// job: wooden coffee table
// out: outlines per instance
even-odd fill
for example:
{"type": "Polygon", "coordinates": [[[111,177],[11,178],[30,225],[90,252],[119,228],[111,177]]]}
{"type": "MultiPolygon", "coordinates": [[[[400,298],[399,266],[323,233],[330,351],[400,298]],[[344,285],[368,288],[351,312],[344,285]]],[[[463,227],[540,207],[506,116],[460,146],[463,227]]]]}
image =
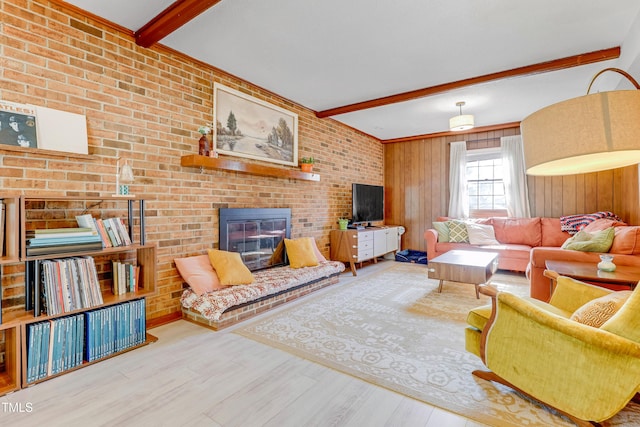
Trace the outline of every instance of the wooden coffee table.
{"type": "Polygon", "coordinates": [[[549,270],[554,271],[561,275],[596,284],[603,283],[624,286],[634,289],[640,278],[640,267],[628,266],[617,266],[615,272],[605,272],[597,269],[597,263],[590,263],[570,261],[557,261],[549,260],[545,262],[545,267],[549,270]]]}
{"type": "Polygon", "coordinates": [[[443,282],[447,281],[465,283],[475,284],[476,298],[479,298],[478,285],[487,283],[498,268],[498,254],[493,252],[488,252],[461,250],[452,250],[428,261],[428,277],[431,279],[440,279],[438,292],[442,291],[443,282]]]}

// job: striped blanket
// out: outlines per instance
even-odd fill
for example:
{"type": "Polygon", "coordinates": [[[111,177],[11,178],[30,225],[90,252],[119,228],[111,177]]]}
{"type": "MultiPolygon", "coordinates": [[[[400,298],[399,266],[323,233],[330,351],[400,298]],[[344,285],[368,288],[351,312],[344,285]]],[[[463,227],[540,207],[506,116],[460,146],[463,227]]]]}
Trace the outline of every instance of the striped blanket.
{"type": "Polygon", "coordinates": [[[598,219],[607,218],[612,220],[621,221],[621,218],[609,211],[602,211],[590,214],[586,214],[563,216],[560,217],[561,226],[561,230],[569,232],[569,234],[575,234],[592,222],[598,219]]]}

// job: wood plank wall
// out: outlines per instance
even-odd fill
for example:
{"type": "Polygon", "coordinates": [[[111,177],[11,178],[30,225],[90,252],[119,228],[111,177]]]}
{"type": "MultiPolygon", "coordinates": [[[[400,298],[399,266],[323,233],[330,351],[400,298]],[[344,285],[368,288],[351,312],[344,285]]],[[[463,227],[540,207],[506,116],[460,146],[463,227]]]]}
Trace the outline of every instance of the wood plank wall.
{"type": "MultiPolygon", "coordinates": [[[[402,249],[426,250],[423,234],[437,217],[446,215],[448,208],[449,143],[466,139],[468,150],[500,146],[500,137],[519,134],[519,127],[475,133],[384,144],[385,173],[385,220],[387,224],[402,225],[407,229],[402,238],[402,249]]],[[[528,177],[528,188],[532,216],[549,217],[605,211],[613,211],[629,224],[640,224],[640,206],[638,165],[625,168],[595,173],[553,177],[528,177]]]]}

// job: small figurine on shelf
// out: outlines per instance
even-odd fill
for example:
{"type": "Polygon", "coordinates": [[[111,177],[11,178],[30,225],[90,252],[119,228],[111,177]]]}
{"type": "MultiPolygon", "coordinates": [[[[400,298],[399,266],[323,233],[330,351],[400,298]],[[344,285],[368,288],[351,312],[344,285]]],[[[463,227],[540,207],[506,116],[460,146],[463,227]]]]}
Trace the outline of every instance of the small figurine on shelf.
{"type": "Polygon", "coordinates": [[[211,128],[207,126],[199,126],[198,131],[201,135],[199,142],[199,148],[198,155],[210,156],[210,143],[207,136],[211,131],[211,128]]]}

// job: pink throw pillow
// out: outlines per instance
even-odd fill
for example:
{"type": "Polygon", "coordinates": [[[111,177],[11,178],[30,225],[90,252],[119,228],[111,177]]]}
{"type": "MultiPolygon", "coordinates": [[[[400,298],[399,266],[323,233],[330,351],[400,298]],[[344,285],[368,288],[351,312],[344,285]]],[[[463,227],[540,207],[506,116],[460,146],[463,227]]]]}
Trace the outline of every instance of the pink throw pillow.
{"type": "Polygon", "coordinates": [[[208,292],[225,288],[226,286],[222,285],[210,262],[208,255],[195,256],[173,259],[180,274],[185,281],[198,296],[208,292]]]}
{"type": "Polygon", "coordinates": [[[610,227],[624,226],[628,225],[626,223],[610,218],[601,218],[595,220],[583,228],[582,230],[591,233],[604,230],[610,227]]]}
{"type": "Polygon", "coordinates": [[[313,243],[312,245],[318,262],[323,262],[327,261],[325,257],[323,256],[318,247],[317,244],[316,240],[313,238],[311,239],[313,243]]]}

